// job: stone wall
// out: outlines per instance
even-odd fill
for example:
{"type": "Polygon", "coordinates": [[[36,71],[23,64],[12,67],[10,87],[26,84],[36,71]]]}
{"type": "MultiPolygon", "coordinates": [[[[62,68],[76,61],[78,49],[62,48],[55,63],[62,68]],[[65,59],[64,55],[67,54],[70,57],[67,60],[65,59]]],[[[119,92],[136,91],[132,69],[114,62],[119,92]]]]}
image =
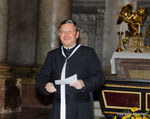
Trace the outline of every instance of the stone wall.
{"type": "Polygon", "coordinates": [[[72,18],[79,24],[80,30],[80,38],[79,42],[83,45],[91,47],[95,49],[99,59],[102,63],[102,53],[103,45],[102,47],[103,41],[103,25],[104,19],[105,5],[105,1],[103,0],[98,0],[94,1],[90,0],[75,0],[73,1],[72,18]]]}

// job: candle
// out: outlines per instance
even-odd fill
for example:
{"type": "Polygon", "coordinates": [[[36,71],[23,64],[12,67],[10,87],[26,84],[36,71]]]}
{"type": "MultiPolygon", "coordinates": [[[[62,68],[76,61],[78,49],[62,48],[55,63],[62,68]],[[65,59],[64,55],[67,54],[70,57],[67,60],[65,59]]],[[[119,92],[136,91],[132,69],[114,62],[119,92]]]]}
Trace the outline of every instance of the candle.
{"type": "Polygon", "coordinates": [[[122,32],[122,24],[120,24],[120,32],[122,32]]]}
{"type": "Polygon", "coordinates": [[[139,24],[138,28],[139,26],[138,31],[140,34],[140,25],[139,24]]]}

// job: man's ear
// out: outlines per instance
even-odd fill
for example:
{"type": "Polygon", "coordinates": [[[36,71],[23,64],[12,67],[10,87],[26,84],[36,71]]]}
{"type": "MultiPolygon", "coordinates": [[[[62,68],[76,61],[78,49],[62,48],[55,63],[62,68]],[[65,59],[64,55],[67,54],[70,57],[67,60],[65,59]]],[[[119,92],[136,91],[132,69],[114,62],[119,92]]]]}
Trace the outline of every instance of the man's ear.
{"type": "Polygon", "coordinates": [[[76,37],[78,40],[79,36],[79,31],[77,31],[76,37]]]}

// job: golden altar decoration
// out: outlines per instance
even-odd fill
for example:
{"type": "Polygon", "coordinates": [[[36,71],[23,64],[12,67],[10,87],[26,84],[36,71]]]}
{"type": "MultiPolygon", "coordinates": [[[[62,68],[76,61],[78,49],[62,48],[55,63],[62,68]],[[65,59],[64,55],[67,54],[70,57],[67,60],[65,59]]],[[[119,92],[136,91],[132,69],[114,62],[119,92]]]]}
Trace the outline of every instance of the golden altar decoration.
{"type": "MultiPolygon", "coordinates": [[[[140,28],[143,27],[148,14],[147,9],[143,7],[142,6],[138,8],[137,12],[133,12],[133,6],[130,4],[126,4],[128,5],[123,6],[120,13],[118,18],[117,23],[121,27],[122,27],[122,22],[123,22],[127,23],[128,27],[128,30],[124,32],[125,36],[125,37],[123,40],[120,36],[122,35],[119,34],[119,44],[118,49],[115,50],[118,52],[124,51],[121,49],[122,45],[125,50],[129,47],[134,47],[136,48],[135,52],[137,53],[141,53],[142,52],[140,48],[144,46],[144,42],[140,28]]],[[[120,30],[122,29],[120,27],[120,30]]],[[[122,31],[119,32],[121,33],[122,31]]]]}

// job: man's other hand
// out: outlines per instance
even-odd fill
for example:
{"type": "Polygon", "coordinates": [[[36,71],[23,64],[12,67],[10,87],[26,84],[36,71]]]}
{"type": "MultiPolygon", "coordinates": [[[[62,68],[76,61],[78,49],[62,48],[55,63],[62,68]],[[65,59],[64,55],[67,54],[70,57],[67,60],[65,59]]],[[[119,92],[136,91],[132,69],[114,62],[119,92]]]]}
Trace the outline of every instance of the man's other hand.
{"type": "Polygon", "coordinates": [[[52,93],[56,92],[56,89],[54,85],[52,84],[54,83],[50,83],[50,82],[46,84],[45,88],[47,92],[52,93]]]}
{"type": "Polygon", "coordinates": [[[69,85],[77,89],[81,89],[85,86],[83,81],[82,80],[78,80],[74,82],[69,85]]]}

